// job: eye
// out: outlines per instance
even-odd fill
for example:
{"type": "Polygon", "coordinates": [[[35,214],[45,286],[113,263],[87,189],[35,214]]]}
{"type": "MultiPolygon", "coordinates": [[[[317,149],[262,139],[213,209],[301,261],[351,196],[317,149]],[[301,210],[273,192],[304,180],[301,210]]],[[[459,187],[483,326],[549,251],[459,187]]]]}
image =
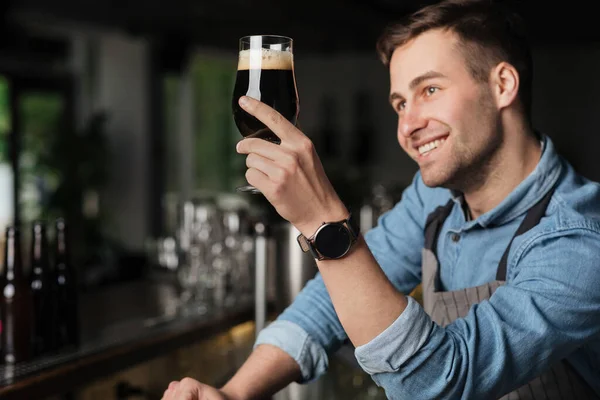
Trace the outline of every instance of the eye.
{"type": "Polygon", "coordinates": [[[403,111],[406,106],[406,101],[402,100],[397,103],[396,108],[397,111],[403,111]]]}
{"type": "Polygon", "coordinates": [[[439,90],[439,88],[434,86],[428,86],[426,89],[426,95],[430,96],[431,95],[435,93],[435,92],[439,90]]]}

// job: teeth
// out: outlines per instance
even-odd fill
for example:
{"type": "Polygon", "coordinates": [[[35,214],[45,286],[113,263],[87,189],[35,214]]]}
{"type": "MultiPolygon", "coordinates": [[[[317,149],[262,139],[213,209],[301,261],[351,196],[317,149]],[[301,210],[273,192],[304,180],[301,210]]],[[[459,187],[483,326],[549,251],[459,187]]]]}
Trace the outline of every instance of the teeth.
{"type": "Polygon", "coordinates": [[[423,145],[418,148],[419,153],[422,155],[436,148],[440,145],[445,141],[445,137],[444,139],[440,139],[432,141],[423,145]]]}

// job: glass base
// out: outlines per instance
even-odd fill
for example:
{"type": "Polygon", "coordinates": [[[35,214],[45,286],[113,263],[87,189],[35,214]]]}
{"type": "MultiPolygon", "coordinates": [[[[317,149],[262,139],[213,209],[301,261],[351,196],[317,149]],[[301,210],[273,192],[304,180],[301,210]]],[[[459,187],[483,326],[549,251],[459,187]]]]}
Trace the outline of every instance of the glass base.
{"type": "Polygon", "coordinates": [[[238,187],[235,189],[240,192],[255,194],[261,194],[260,190],[251,185],[246,185],[238,187]]]}

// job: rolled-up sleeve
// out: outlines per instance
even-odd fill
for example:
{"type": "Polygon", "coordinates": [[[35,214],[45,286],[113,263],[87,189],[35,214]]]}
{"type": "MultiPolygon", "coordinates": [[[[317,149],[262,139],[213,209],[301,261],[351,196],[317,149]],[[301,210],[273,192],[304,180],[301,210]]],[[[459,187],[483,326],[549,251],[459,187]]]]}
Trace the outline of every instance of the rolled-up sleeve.
{"type": "Polygon", "coordinates": [[[385,330],[369,342],[355,349],[355,356],[362,369],[370,374],[398,371],[400,367],[424,346],[433,330],[434,324],[418,302],[409,296],[407,307],[397,319],[385,330]]]}
{"type": "Polygon", "coordinates": [[[278,347],[292,357],[298,364],[300,368],[302,377],[301,382],[308,382],[325,373],[328,367],[328,358],[325,349],[317,343],[311,339],[307,332],[298,325],[289,321],[281,320],[283,321],[275,321],[260,332],[254,344],[254,348],[262,344],[268,344],[278,347]]]}
{"type": "Polygon", "coordinates": [[[389,399],[461,399],[498,398],[537,377],[551,366],[590,343],[600,334],[600,270],[597,266],[600,252],[600,235],[584,226],[541,233],[523,240],[522,245],[515,248],[514,257],[509,257],[509,270],[512,278],[504,285],[499,287],[491,297],[471,307],[467,315],[443,327],[431,322],[418,303],[409,297],[409,305],[396,321],[370,342],[357,348],[355,354],[357,359],[378,385],[384,388],[389,399]]]}

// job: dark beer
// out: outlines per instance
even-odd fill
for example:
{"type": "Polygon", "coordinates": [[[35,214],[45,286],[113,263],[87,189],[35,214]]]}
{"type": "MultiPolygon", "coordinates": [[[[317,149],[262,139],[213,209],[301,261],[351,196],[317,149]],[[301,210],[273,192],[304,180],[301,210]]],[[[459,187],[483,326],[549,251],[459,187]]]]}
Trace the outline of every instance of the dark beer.
{"type": "Polygon", "coordinates": [[[22,265],[19,229],[10,226],[6,230],[6,236],[4,256],[4,264],[2,282],[0,286],[0,307],[3,320],[2,345],[2,359],[7,365],[31,359],[32,355],[31,348],[32,314],[33,309],[29,283],[24,275],[22,265]]]}
{"type": "Polygon", "coordinates": [[[61,348],[75,346],[79,345],[79,328],[78,297],[76,279],[70,260],[68,248],[69,245],[66,224],[64,220],[58,219],[55,224],[55,253],[54,278],[55,300],[56,334],[54,342],[57,348],[61,348]]]}
{"type": "Polygon", "coordinates": [[[240,108],[238,101],[241,96],[246,95],[257,99],[273,108],[295,126],[299,111],[297,91],[294,74],[292,52],[265,49],[242,50],[239,55],[239,60],[232,105],[235,122],[241,134],[245,137],[253,137],[265,139],[280,144],[280,139],[260,121],[240,108]]]}
{"type": "Polygon", "coordinates": [[[53,343],[54,315],[52,279],[49,262],[47,235],[44,223],[40,222],[34,222],[32,229],[32,233],[30,257],[31,262],[30,283],[33,301],[33,313],[34,317],[32,341],[33,355],[37,357],[53,350],[53,343]]]}

